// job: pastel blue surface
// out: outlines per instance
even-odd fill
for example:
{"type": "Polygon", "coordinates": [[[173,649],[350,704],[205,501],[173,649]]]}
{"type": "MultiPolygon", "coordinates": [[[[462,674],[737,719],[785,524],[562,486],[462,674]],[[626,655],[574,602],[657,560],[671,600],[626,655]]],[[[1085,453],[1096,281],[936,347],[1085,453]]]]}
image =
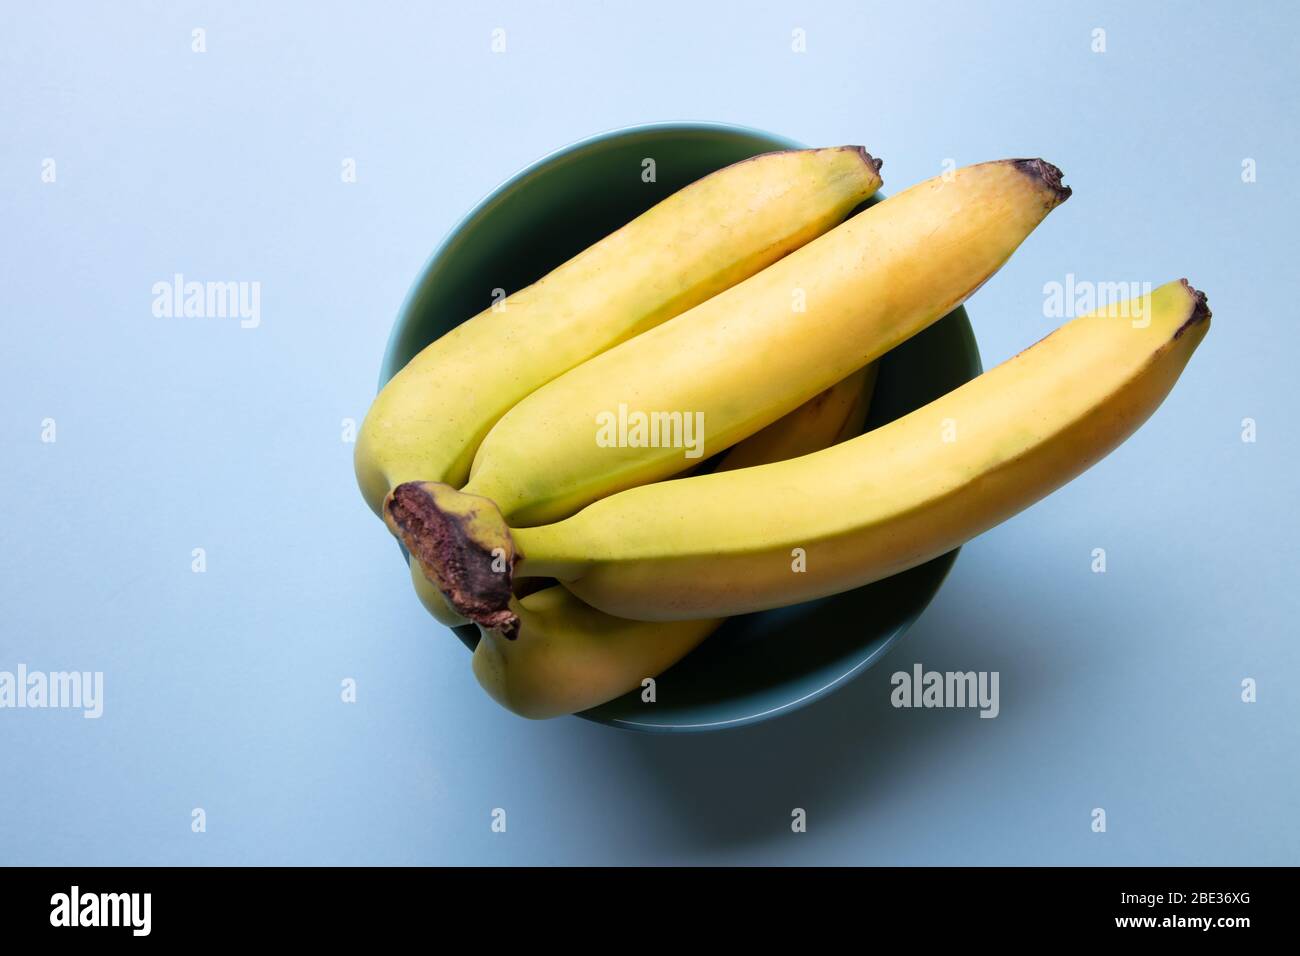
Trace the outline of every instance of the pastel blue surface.
{"type": "Polygon", "coordinates": [[[0,669],[103,671],[104,713],[0,708],[0,863],[1300,863],[1297,542],[1294,275],[1297,249],[1295,7],[1222,5],[793,4],[659,4],[651,14],[592,3],[445,8],[391,14],[356,5],[8,5],[0,15],[0,282],[7,304],[0,372],[5,517],[0,520],[0,669]],[[1133,440],[1065,489],[967,546],[935,604],[881,663],[840,693],[774,723],[701,737],[637,737],[574,719],[527,724],[497,708],[474,684],[462,645],[425,618],[355,487],[341,422],[364,416],[391,321],[417,271],[448,227],[497,183],[538,156],[604,128],[680,118],[741,123],[816,144],[861,143],[883,159],[887,193],[942,171],[944,163],[1038,154],[1062,166],[1075,194],[971,302],[986,368],[1047,333],[1043,285],[1064,280],[1159,282],[1185,275],[1209,294],[1215,325],[1169,400],[1133,440]],[[1000,714],[892,708],[890,673],[924,667],[1000,673],[1000,714]],[[260,321],[154,317],[154,283],[186,279],[261,283],[260,321]],[[792,809],[807,810],[808,832],[791,833],[792,809]],[[492,809],[507,810],[507,832],[490,831],[492,809]],[[206,549],[207,572],[191,573],[192,549],[206,549]],[[193,28],[206,28],[206,53],[191,52],[193,28]],[[807,53],[791,52],[793,29],[806,30],[807,53]],[[1241,701],[1244,679],[1257,680],[1258,702],[1241,701]],[[1107,832],[1092,832],[1093,808],[1106,809],[1107,832]],[[206,811],[207,832],[191,832],[193,808],[206,811]],[[357,703],[339,700],[346,678],[356,680],[357,703]],[[1092,573],[1095,548],[1106,549],[1107,573],[1092,573]]]}

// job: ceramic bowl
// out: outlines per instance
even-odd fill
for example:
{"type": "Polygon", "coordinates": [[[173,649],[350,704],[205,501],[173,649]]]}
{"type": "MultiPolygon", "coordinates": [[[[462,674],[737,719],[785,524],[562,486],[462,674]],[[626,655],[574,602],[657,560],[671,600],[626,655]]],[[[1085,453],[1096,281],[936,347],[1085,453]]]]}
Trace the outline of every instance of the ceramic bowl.
{"type": "MultiPolygon", "coordinates": [[[[708,123],[668,123],[631,127],[601,134],[550,153],[503,183],[473,209],[450,232],[428,260],[401,309],[391,334],[380,375],[381,387],[424,346],[490,305],[494,287],[511,292],[532,282],[680,188],[719,168],[758,154],[801,146],[785,137],[732,125],[708,123]],[[641,173],[646,157],[655,160],[656,182],[645,183],[641,173]]],[[[914,569],[859,589],[806,604],[734,618],[658,680],[656,703],[643,704],[637,691],[578,715],[591,721],[636,731],[668,733],[705,732],[750,724],[788,713],[834,691],[873,664],[908,630],[937,592],[957,557],[956,550],[914,569]]],[[[961,385],[982,371],[977,345],[965,312],[959,309],[883,357],[867,427],[875,428],[961,385]]],[[[474,627],[455,629],[469,648],[478,640],[474,627]]]]}

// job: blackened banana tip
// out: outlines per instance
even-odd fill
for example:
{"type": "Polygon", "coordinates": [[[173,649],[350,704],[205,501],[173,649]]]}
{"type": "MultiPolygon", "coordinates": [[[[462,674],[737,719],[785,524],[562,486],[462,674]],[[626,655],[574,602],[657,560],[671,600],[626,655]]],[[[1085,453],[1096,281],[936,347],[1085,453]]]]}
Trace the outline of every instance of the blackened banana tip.
{"type": "Polygon", "coordinates": [[[1181,278],[1181,282],[1185,289],[1193,296],[1194,300],[1191,313],[1188,318],[1175,333],[1174,338],[1180,337],[1188,328],[1207,321],[1211,319],[1212,313],[1209,307],[1206,294],[1192,287],[1186,278],[1181,278]]]}
{"type": "Polygon", "coordinates": [[[1040,158],[1012,160],[1015,166],[1027,175],[1041,182],[1054,193],[1056,206],[1062,203],[1072,195],[1072,189],[1062,183],[1063,172],[1056,166],[1040,158]]]}
{"type": "Polygon", "coordinates": [[[867,164],[872,166],[878,174],[883,166],[883,160],[874,157],[862,146],[855,147],[862,158],[867,164]]]}
{"type": "Polygon", "coordinates": [[[461,615],[486,627],[499,628],[511,639],[518,633],[510,631],[516,617],[508,605],[511,594],[511,563],[502,574],[495,570],[496,555],[474,538],[471,515],[449,513],[443,509],[430,489],[435,484],[412,481],[399,484],[388,496],[384,505],[386,521],[421,567],[422,571],[461,615]]]}

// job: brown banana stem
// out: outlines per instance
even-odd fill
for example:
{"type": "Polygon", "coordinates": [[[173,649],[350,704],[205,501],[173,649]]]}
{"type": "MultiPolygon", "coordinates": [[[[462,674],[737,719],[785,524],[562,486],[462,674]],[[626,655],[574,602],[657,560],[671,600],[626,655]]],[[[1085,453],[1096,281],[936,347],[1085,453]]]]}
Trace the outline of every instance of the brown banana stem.
{"type": "Polygon", "coordinates": [[[434,583],[461,615],[487,628],[495,629],[512,638],[518,630],[518,619],[511,607],[513,567],[519,557],[506,523],[495,503],[484,497],[463,494],[440,482],[408,482],[398,485],[384,500],[383,517],[392,532],[401,539],[430,581],[434,583]]]}

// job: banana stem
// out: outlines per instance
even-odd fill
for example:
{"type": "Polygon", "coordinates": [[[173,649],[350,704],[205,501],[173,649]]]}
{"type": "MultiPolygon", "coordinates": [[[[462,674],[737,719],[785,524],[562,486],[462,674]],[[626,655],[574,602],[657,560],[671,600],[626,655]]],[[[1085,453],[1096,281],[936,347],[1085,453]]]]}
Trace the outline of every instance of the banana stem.
{"type": "Polygon", "coordinates": [[[1051,192],[1047,208],[1051,209],[1069,199],[1072,194],[1072,189],[1062,183],[1063,173],[1058,167],[1040,158],[1033,159],[1018,159],[1012,161],[1019,170],[1032,178],[1041,181],[1051,192]]]}
{"type": "Polygon", "coordinates": [[[513,568],[519,557],[509,529],[498,507],[488,498],[461,493],[441,482],[408,482],[398,485],[384,500],[383,517],[392,532],[401,539],[427,576],[460,614],[483,627],[495,629],[513,640],[519,629],[518,617],[511,607],[513,568]]]}

